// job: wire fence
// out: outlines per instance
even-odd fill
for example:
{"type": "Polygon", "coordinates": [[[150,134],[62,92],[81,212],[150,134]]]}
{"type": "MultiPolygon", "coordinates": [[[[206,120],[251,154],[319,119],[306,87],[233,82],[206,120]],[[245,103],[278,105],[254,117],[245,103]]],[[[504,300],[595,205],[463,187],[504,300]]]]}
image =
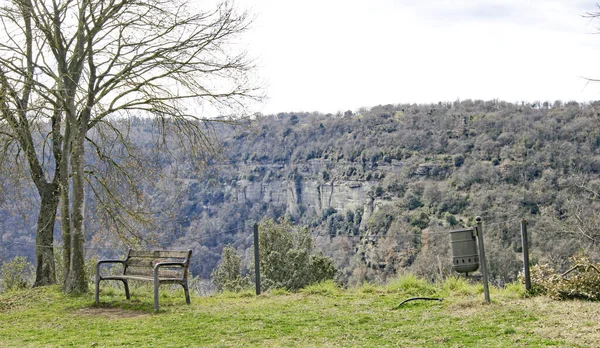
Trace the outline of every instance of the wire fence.
{"type": "MultiPolygon", "coordinates": [[[[425,229],[420,232],[400,233],[389,235],[374,235],[370,234],[348,235],[343,234],[335,235],[331,235],[326,233],[312,237],[316,237],[332,241],[343,239],[349,240],[356,245],[360,243],[377,242],[384,238],[391,237],[395,239],[402,245],[401,239],[405,239],[410,243],[427,243],[426,239],[435,236],[448,236],[448,244],[450,244],[450,232],[462,228],[458,226],[443,227],[425,229]]],[[[256,232],[247,227],[236,227],[238,228],[222,229],[191,238],[184,238],[183,242],[191,244],[195,242],[201,246],[205,245],[204,242],[219,235],[247,232],[248,236],[238,239],[245,244],[250,244],[245,247],[247,251],[255,244],[257,239],[252,238],[256,232]]],[[[483,230],[486,237],[486,243],[495,243],[506,242],[506,237],[503,238],[500,233],[487,233],[491,230],[497,229],[503,226],[509,226],[516,231],[520,230],[518,227],[523,220],[522,218],[512,218],[508,219],[483,223],[483,230]]],[[[31,248],[51,248],[57,250],[62,250],[63,246],[58,242],[51,245],[42,245],[31,242],[23,241],[0,241],[0,246],[7,247],[17,246],[31,248]]],[[[95,251],[97,257],[99,251],[106,251],[114,253],[118,248],[115,246],[105,246],[95,245],[89,242],[84,245],[84,249],[88,251],[95,251]]],[[[163,250],[172,249],[172,244],[166,245],[155,244],[146,246],[163,250]]],[[[516,233],[512,237],[517,243],[517,247],[522,242],[521,236],[516,233]]],[[[567,240],[572,240],[572,238],[556,239],[556,241],[567,240]]]]}
{"type": "MultiPolygon", "coordinates": [[[[238,227],[230,229],[215,231],[195,237],[186,237],[184,241],[188,243],[192,243],[196,242],[200,244],[205,241],[216,236],[236,232],[247,231],[249,240],[252,236],[251,227],[238,227]]],[[[423,236],[440,235],[448,235],[450,231],[461,227],[456,226],[441,229],[437,228],[433,229],[429,228],[424,229],[419,233],[414,232],[394,234],[394,238],[422,238],[423,236]]],[[[362,239],[382,238],[388,236],[377,234],[363,234],[354,235],[344,234],[324,234],[314,236],[316,237],[327,237],[331,239],[337,239],[341,238],[361,240],[362,239]]],[[[0,241],[0,245],[5,246],[22,246],[34,248],[46,248],[61,249],[64,247],[58,242],[52,245],[42,245],[30,242],[16,241],[0,241]]],[[[504,220],[489,222],[483,224],[484,229],[488,229],[507,224],[521,222],[523,218],[513,218],[504,220]]],[[[114,250],[114,247],[104,247],[87,243],[83,250],[114,250]]],[[[154,242],[147,245],[151,247],[163,249],[169,248],[172,243],[164,244],[154,242]]],[[[560,238],[553,241],[567,241],[572,240],[572,238],[560,238]]]]}
{"type": "MultiPolygon", "coordinates": [[[[208,233],[202,234],[196,237],[186,237],[183,241],[187,243],[195,243],[202,245],[207,241],[217,236],[237,232],[247,231],[248,234],[246,239],[249,243],[248,248],[252,243],[252,227],[239,227],[224,230],[222,229],[208,233]]],[[[462,227],[454,226],[443,228],[427,228],[418,233],[413,232],[407,233],[405,232],[393,234],[393,237],[397,239],[417,240],[424,237],[440,235],[448,235],[450,231],[462,227]]],[[[372,240],[376,240],[388,237],[390,235],[372,234],[347,234],[343,233],[339,234],[331,234],[325,233],[312,236],[316,237],[333,239],[346,239],[355,242],[365,239],[372,240]]],[[[33,242],[19,241],[0,241],[0,245],[5,247],[16,246],[34,248],[51,248],[60,250],[64,247],[59,241],[51,245],[41,245],[33,242]]],[[[484,222],[482,227],[486,230],[494,230],[499,226],[521,222],[524,218],[511,218],[503,220],[488,222],[484,222]]],[[[84,250],[93,251],[114,251],[115,247],[95,245],[89,242],[84,245],[84,250]]],[[[146,247],[165,249],[171,247],[172,243],[162,244],[155,242],[147,243],[146,247]]],[[[575,237],[565,237],[553,239],[554,242],[572,241],[575,237]]],[[[487,234],[487,238],[494,237],[487,234]]],[[[487,242],[495,242],[493,239],[487,242]]],[[[520,236],[517,241],[520,242],[520,236]]]]}
{"type": "MultiPolygon", "coordinates": [[[[33,248],[46,248],[61,249],[64,247],[58,242],[51,245],[36,244],[31,242],[9,241],[0,241],[0,245],[7,246],[15,245],[18,246],[25,246],[33,248]]],[[[186,238],[185,241],[188,242],[202,242],[205,238],[219,235],[223,234],[227,234],[238,231],[246,230],[249,229],[245,227],[233,228],[235,229],[221,230],[216,232],[212,232],[209,236],[201,236],[194,238],[186,238]]],[[[103,247],[86,243],[83,248],[86,250],[114,250],[114,247],[103,247]]],[[[170,244],[149,243],[150,246],[163,249],[168,248],[170,244]]]]}

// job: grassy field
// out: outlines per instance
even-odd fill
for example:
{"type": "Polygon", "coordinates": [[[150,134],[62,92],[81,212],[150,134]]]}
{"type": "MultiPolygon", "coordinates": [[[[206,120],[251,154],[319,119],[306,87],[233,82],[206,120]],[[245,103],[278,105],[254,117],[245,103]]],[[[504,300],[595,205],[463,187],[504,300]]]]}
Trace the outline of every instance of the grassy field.
{"type": "Polygon", "coordinates": [[[161,311],[154,314],[151,291],[148,287],[132,288],[132,301],[125,300],[122,288],[105,288],[101,293],[101,306],[94,306],[92,294],[76,297],[63,295],[58,287],[39,288],[0,295],[0,347],[61,347],[65,346],[104,347],[132,346],[141,347],[253,346],[280,347],[307,346],[311,347],[350,346],[377,347],[389,346],[426,347],[504,347],[525,346],[600,347],[600,304],[578,301],[559,302],[543,297],[525,298],[521,285],[512,285],[504,289],[491,289],[492,304],[483,302],[482,286],[468,284],[463,280],[451,279],[442,284],[434,285],[407,275],[386,286],[379,287],[368,285],[353,290],[341,290],[331,283],[316,285],[297,293],[275,291],[256,297],[250,293],[221,295],[209,297],[192,297],[192,305],[186,306],[182,290],[161,291],[161,311]],[[396,308],[401,301],[412,296],[442,297],[444,301],[412,301],[396,308]]]}

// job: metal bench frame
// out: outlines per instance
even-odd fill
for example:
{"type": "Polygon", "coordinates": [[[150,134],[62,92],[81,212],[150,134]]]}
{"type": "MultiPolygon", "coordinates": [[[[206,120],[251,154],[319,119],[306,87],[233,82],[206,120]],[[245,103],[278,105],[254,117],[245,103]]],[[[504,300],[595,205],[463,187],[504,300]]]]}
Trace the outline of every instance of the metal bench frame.
{"type": "Polygon", "coordinates": [[[100,260],[96,266],[95,289],[95,301],[97,306],[99,303],[99,285],[101,280],[116,280],[121,281],[124,285],[126,298],[130,300],[129,280],[152,281],[154,284],[154,307],[155,311],[159,311],[159,299],[158,292],[160,284],[179,284],[184,288],[186,303],[190,304],[189,290],[187,281],[189,264],[191,258],[192,250],[182,251],[171,251],[165,250],[147,251],[143,251],[128,249],[127,256],[124,260],[100,260]],[[123,264],[123,273],[115,275],[101,275],[101,266],[108,264],[123,264]]]}

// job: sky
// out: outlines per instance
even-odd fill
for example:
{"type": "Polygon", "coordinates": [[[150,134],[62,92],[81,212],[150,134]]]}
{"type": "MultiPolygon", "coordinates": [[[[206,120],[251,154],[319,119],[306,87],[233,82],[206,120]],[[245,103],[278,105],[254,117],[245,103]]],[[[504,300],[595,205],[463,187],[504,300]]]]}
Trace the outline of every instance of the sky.
{"type": "Polygon", "coordinates": [[[471,99],[518,101],[587,101],[600,100],[600,83],[588,83],[587,78],[600,78],[600,23],[585,17],[586,13],[600,10],[594,1],[568,0],[315,0],[292,1],[271,0],[239,0],[237,4],[253,13],[254,23],[244,39],[249,55],[255,59],[258,75],[265,85],[266,101],[257,107],[257,111],[266,114],[282,112],[314,112],[333,113],[384,104],[425,103],[471,99]]]}

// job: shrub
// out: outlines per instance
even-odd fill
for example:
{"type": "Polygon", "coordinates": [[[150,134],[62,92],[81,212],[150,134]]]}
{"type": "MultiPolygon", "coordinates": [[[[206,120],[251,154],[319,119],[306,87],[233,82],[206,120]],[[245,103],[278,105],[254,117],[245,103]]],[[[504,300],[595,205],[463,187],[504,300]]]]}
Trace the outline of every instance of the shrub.
{"type": "Polygon", "coordinates": [[[447,224],[452,227],[458,225],[459,221],[457,219],[454,215],[447,212],[445,212],[444,215],[443,215],[447,224]]]}
{"type": "Polygon", "coordinates": [[[271,219],[262,220],[259,227],[259,238],[260,264],[262,283],[264,290],[272,288],[282,288],[288,290],[297,290],[311,284],[333,279],[336,272],[332,259],[317,253],[313,253],[313,241],[307,229],[294,226],[288,217],[277,222],[271,219]]]}
{"type": "MultiPolygon", "coordinates": [[[[540,265],[535,265],[531,267],[530,271],[531,287],[530,294],[535,295],[543,295],[548,294],[548,290],[554,286],[552,284],[556,282],[554,279],[556,277],[555,270],[545,263],[540,265]]],[[[523,283],[525,283],[524,276],[523,272],[519,272],[518,279],[523,283]]]]}
{"type": "Polygon", "coordinates": [[[430,221],[429,214],[422,210],[418,210],[420,211],[416,211],[409,215],[409,223],[413,226],[417,227],[421,229],[424,229],[428,227],[430,221]]]}
{"type": "Polygon", "coordinates": [[[389,211],[389,209],[380,209],[371,215],[370,219],[368,220],[367,227],[368,231],[373,235],[386,235],[394,219],[393,211],[389,211]]]}
{"type": "MultiPolygon", "coordinates": [[[[556,274],[552,268],[547,265],[539,265],[533,266],[530,273],[531,279],[531,294],[545,294],[554,299],[562,300],[569,299],[582,299],[596,301],[600,300],[600,265],[592,263],[588,258],[582,255],[578,255],[571,258],[574,264],[570,270],[562,274],[556,274]]],[[[523,274],[519,274],[519,280],[524,281],[523,274]]]]}
{"type": "Polygon", "coordinates": [[[219,266],[212,271],[211,278],[218,292],[222,292],[226,291],[237,292],[250,288],[251,283],[248,277],[241,274],[241,259],[237,254],[233,246],[229,245],[223,249],[221,262],[219,266]]]}
{"type": "Polygon", "coordinates": [[[26,257],[20,256],[16,256],[13,260],[4,262],[0,270],[0,275],[1,279],[0,284],[3,291],[7,291],[28,288],[31,284],[31,280],[33,279],[34,269],[33,265],[28,261],[26,257]]]}
{"type": "MultiPolygon", "coordinates": [[[[54,250],[55,272],[55,276],[58,283],[61,284],[64,280],[66,273],[64,259],[64,252],[63,248],[55,248],[54,250]]],[[[89,284],[94,284],[95,282],[96,265],[99,260],[97,256],[92,256],[92,257],[85,259],[84,270],[86,278],[89,284]]],[[[119,264],[118,269],[123,269],[119,264]]],[[[114,270],[111,271],[114,273],[114,270]]]]}

